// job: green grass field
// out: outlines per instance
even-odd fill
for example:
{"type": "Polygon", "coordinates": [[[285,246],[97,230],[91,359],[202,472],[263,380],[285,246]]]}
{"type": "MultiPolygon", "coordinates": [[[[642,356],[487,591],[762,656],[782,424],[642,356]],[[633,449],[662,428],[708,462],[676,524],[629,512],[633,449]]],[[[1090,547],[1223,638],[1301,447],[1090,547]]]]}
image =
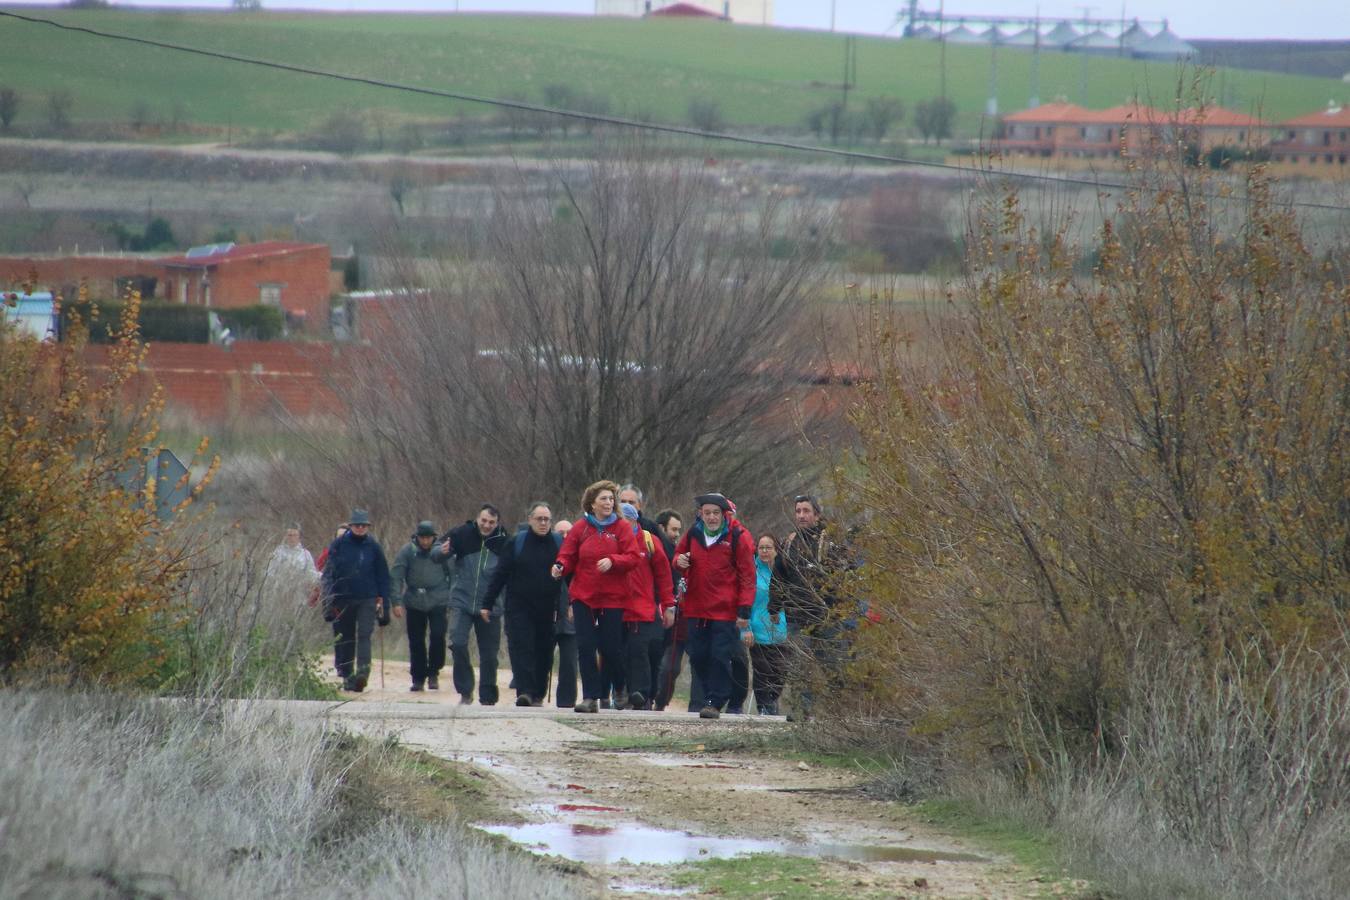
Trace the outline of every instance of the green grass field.
{"type": "MultiPolygon", "coordinates": [[[[615,114],[644,114],[661,121],[683,123],[690,98],[715,98],[731,127],[801,129],[805,114],[839,96],[844,38],[826,33],[732,25],[716,21],[640,20],[515,15],[321,14],[27,10],[18,11],[70,24],[418,85],[491,96],[520,95],[539,102],[544,85],[559,83],[607,97],[615,114]]],[[[16,125],[45,121],[45,94],[62,88],[72,93],[76,120],[125,123],[138,102],[165,119],[178,104],[191,124],[285,132],[309,129],[337,110],[384,110],[395,119],[491,114],[488,108],[197,57],[0,18],[0,43],[5,48],[0,83],[19,89],[23,98],[16,125]]],[[[1115,105],[1135,93],[1167,106],[1177,94],[1177,66],[1046,53],[1040,59],[1040,98],[1062,95],[1077,102],[1085,80],[1089,107],[1115,105]]],[[[872,96],[899,96],[908,106],[939,93],[939,46],[879,37],[858,38],[856,103],[872,96]]],[[[1350,89],[1335,80],[1225,69],[1211,83],[1235,108],[1256,110],[1274,120],[1314,110],[1350,89]]],[[[958,132],[977,134],[991,73],[989,48],[948,46],[946,56],[947,88],[959,111],[958,132]]],[[[1030,91],[1031,54],[1004,48],[998,55],[998,102],[1004,113],[1024,107],[1030,91]]]]}

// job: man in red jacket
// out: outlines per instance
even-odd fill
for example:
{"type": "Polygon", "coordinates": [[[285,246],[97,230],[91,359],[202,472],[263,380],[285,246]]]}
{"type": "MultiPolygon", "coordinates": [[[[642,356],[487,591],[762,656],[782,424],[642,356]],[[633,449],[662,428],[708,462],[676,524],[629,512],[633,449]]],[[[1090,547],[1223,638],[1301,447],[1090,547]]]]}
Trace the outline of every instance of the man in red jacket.
{"type": "Polygon", "coordinates": [[[688,649],[691,665],[701,680],[706,695],[700,717],[714,719],[719,717],[730,696],[732,685],[732,656],[748,621],[755,594],[754,541],[748,530],[730,518],[731,504],[721,493],[709,493],[694,498],[699,510],[699,520],[682,537],[676,549],[675,564],[685,578],[686,590],[681,609],[688,623],[688,649]]]}

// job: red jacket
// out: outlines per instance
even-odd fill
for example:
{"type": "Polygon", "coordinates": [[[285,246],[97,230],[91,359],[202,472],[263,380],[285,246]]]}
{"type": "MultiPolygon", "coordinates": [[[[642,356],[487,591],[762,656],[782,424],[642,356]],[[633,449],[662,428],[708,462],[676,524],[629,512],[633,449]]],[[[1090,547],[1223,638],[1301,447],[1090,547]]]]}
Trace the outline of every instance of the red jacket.
{"type": "Polygon", "coordinates": [[[629,573],[629,600],[622,619],[626,622],[653,622],[656,618],[658,598],[661,612],[674,605],[673,584],[670,562],[660,542],[644,529],[634,535],[642,560],[629,573]]]}
{"type": "Polygon", "coordinates": [[[583,515],[568,533],[557,556],[557,562],[562,564],[564,577],[571,576],[568,596],[594,609],[625,608],[629,594],[628,573],[642,560],[630,524],[620,517],[611,525],[598,529],[583,515]],[[600,573],[595,566],[606,556],[614,564],[608,572],[600,573]]]}
{"type": "Polygon", "coordinates": [[[711,546],[706,545],[701,528],[692,528],[682,536],[676,549],[676,555],[690,553],[690,567],[684,571],[686,591],[681,610],[685,617],[729,621],[749,617],[756,590],[755,561],[755,544],[748,530],[737,521],[731,520],[727,529],[711,546]],[[736,542],[734,569],[732,562],[732,539],[736,542]]]}

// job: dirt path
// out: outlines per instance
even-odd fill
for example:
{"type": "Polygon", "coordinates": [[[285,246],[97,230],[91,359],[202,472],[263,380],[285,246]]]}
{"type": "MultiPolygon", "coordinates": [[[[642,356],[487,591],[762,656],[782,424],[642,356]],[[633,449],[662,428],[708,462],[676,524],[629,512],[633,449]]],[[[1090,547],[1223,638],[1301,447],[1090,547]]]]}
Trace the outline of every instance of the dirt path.
{"type": "Polygon", "coordinates": [[[385,691],[376,687],[337,705],[306,704],[312,711],[370,736],[397,735],[402,743],[445,758],[469,762],[492,774],[507,805],[520,815],[513,824],[479,823],[485,830],[507,836],[540,853],[552,853],[578,863],[600,896],[643,896],[674,893],[703,897],[687,864],[753,853],[777,854],[777,861],[801,856],[816,861],[794,896],[1022,898],[1047,895],[1047,886],[1013,863],[922,825],[897,804],[874,800],[856,790],[863,773],[759,753],[711,753],[702,744],[739,731],[763,734],[789,727],[781,718],[728,716],[711,723],[686,713],[612,711],[586,716],[553,708],[517,708],[507,700],[495,707],[460,706],[454,690],[408,694],[404,664],[386,663],[385,691]],[[620,743],[656,745],[652,751],[620,749],[620,743]]]}

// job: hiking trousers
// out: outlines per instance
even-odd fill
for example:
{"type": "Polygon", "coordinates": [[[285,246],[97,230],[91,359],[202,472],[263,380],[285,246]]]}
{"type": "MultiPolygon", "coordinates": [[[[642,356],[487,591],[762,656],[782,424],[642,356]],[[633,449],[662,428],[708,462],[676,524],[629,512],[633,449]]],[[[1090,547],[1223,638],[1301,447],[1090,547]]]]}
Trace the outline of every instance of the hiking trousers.
{"type": "Polygon", "coordinates": [[[759,714],[778,715],[778,706],[784,687],[787,673],[789,648],[784,643],[764,644],[757,643],[749,649],[753,668],[753,688],[755,701],[759,714]]]}
{"type": "Polygon", "coordinates": [[[657,682],[657,673],[662,659],[663,641],[665,630],[660,622],[625,622],[627,671],[626,676],[628,693],[640,692],[647,701],[654,700],[653,689],[657,682]]]}
{"type": "Polygon", "coordinates": [[[691,666],[702,682],[704,693],[704,705],[722,709],[732,697],[733,688],[732,675],[732,660],[740,640],[740,632],[735,622],[696,618],[689,618],[688,623],[688,650],[691,666]]]}
{"type": "Polygon", "coordinates": [[[372,597],[348,602],[337,606],[338,616],[332,623],[334,635],[334,659],[336,672],[344,679],[354,676],[368,677],[371,667],[371,639],[376,623],[376,598],[372,597]]]}
{"type": "Polygon", "coordinates": [[[462,696],[473,696],[475,680],[468,644],[470,632],[475,636],[479,653],[478,698],[482,705],[493,705],[498,701],[499,695],[497,680],[498,655],[502,630],[502,619],[498,616],[492,616],[490,622],[484,622],[479,615],[470,613],[455,607],[451,612],[450,647],[453,663],[452,673],[455,689],[462,696]]]}
{"type": "Polygon", "coordinates": [[[576,634],[560,633],[555,636],[558,651],[557,678],[555,690],[556,703],[559,709],[570,709],[577,703],[578,657],[576,634]]]}
{"type": "Polygon", "coordinates": [[[624,626],[622,609],[593,609],[582,601],[573,599],[572,603],[583,698],[599,700],[623,691],[625,686],[624,626]]]}
{"type": "Polygon", "coordinates": [[[556,602],[551,598],[542,603],[533,603],[526,599],[507,598],[505,620],[508,652],[517,696],[527,696],[535,700],[542,700],[547,694],[549,678],[552,668],[555,631],[556,602]]]}
{"type": "Polygon", "coordinates": [[[448,607],[443,605],[426,611],[406,607],[405,612],[405,621],[409,645],[410,674],[413,682],[423,682],[432,675],[438,675],[445,662],[448,622],[448,607]]]}

